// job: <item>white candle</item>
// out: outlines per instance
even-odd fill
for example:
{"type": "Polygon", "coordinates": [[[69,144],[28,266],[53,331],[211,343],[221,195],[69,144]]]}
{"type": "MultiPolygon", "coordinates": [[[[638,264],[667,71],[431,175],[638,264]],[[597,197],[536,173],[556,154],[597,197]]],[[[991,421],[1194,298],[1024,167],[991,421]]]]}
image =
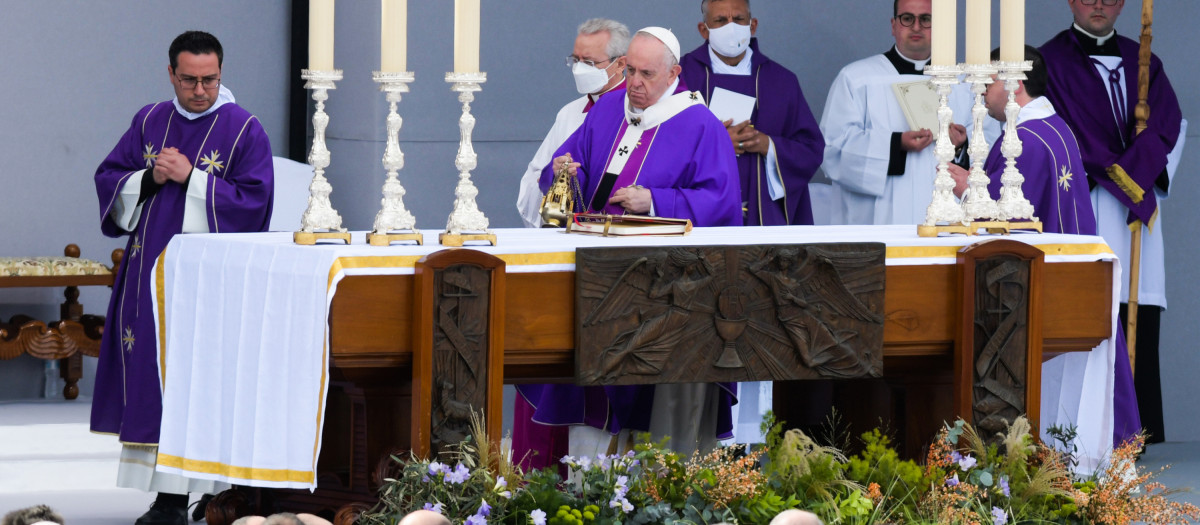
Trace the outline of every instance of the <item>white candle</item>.
{"type": "Polygon", "coordinates": [[[990,64],[991,40],[991,0],[967,0],[966,19],[966,52],[965,61],[969,64],[990,64]]]}
{"type": "Polygon", "coordinates": [[[936,66],[951,66],[956,65],[957,23],[956,0],[932,0],[932,47],[930,64],[936,66]]]}
{"type": "Polygon", "coordinates": [[[1019,62],[1025,60],[1025,0],[1001,0],[1001,60],[1007,62],[1019,62]]]}
{"type": "Polygon", "coordinates": [[[480,36],[480,0],[455,0],[454,69],[455,73],[468,73],[479,72],[480,36]]]}
{"type": "Polygon", "coordinates": [[[382,0],[381,9],[381,64],[380,71],[388,73],[406,72],[407,33],[407,8],[408,0],[382,0]]]}
{"type": "Polygon", "coordinates": [[[333,62],[334,48],[334,0],[310,0],[309,5],[309,70],[330,71],[334,70],[333,62]]]}

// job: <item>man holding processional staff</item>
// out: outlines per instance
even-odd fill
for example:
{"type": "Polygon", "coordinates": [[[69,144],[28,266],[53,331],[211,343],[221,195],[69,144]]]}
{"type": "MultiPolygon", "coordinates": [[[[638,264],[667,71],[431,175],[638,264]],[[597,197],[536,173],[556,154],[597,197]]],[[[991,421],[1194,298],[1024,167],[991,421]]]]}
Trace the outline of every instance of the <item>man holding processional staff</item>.
{"type": "MultiPolygon", "coordinates": [[[[1115,33],[1114,25],[1124,5],[1124,0],[1067,0],[1075,20],[1072,27],[1060,33],[1040,47],[1049,72],[1047,95],[1079,139],[1100,234],[1130,271],[1131,230],[1143,231],[1137,325],[1136,407],[1129,384],[1128,356],[1117,355],[1115,441],[1122,441],[1145,426],[1148,443],[1161,442],[1164,436],[1158,369],[1158,339],[1160,315],[1166,306],[1163,236],[1159,204],[1168,194],[1175,170],[1169,168],[1169,156],[1180,154],[1182,118],[1179,103],[1159,59],[1153,56],[1149,69],[1148,103],[1151,111],[1144,132],[1135,132],[1139,43],[1115,33]]],[[[1122,303],[1130,302],[1128,280],[1122,285],[1122,303]]],[[[1127,305],[1122,304],[1122,319],[1127,305]]]]}

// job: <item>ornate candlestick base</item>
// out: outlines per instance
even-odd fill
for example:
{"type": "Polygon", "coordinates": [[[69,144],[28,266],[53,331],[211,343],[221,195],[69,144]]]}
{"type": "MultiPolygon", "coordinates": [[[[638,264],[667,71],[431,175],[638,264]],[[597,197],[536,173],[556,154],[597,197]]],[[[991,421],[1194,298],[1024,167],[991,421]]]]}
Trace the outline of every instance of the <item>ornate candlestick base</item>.
{"type": "Polygon", "coordinates": [[[1005,88],[1008,94],[1008,101],[1005,108],[1005,131],[1001,149],[1006,159],[1006,167],[1001,178],[1002,186],[998,203],[999,219],[1010,222],[1010,229],[1035,229],[1041,232],[1041,224],[1034,215],[1034,209],[1023,193],[1022,186],[1024,179],[1016,165],[1017,159],[1021,154],[1023,149],[1017,129],[1020,108],[1015,99],[1015,93],[1019,86],[1019,81],[1026,79],[1025,72],[1032,70],[1032,61],[1020,62],[997,62],[997,80],[1005,82],[1005,88]]]}
{"type": "Polygon", "coordinates": [[[396,109],[402,94],[409,91],[408,84],[414,81],[413,72],[389,73],[376,71],[372,74],[374,81],[380,84],[380,90],[384,92],[389,105],[389,112],[387,118],[387,143],[383,159],[383,164],[387,174],[383,189],[382,206],[375,219],[373,231],[367,234],[368,244],[375,246],[387,246],[394,242],[409,242],[414,241],[419,245],[423,244],[423,235],[415,230],[415,217],[405,208],[402,198],[406,192],[398,179],[397,172],[404,167],[404,156],[398,145],[398,134],[403,122],[396,109]]]}
{"type": "Polygon", "coordinates": [[[462,104],[462,114],[459,121],[461,138],[458,152],[456,156],[455,165],[459,171],[459,182],[455,191],[456,197],[453,210],[449,217],[446,230],[439,235],[439,243],[448,246],[462,246],[465,242],[476,241],[487,241],[494,246],[497,242],[495,234],[488,230],[489,221],[476,204],[477,189],[470,180],[470,171],[476,168],[477,158],[472,146],[471,135],[476,120],[470,112],[470,104],[474,98],[474,93],[481,90],[480,84],[486,82],[486,73],[479,73],[446,73],[446,82],[453,84],[452,90],[459,93],[459,100],[462,104]]]}
{"type": "Polygon", "coordinates": [[[927,210],[925,223],[918,226],[918,235],[923,236],[936,236],[942,232],[962,232],[967,226],[963,224],[967,217],[954,195],[953,190],[955,183],[947,168],[954,156],[954,147],[949,137],[949,128],[952,122],[953,112],[949,105],[949,95],[953,86],[959,83],[958,76],[961,69],[957,66],[931,66],[926,67],[925,74],[930,76],[940,101],[938,110],[939,128],[935,148],[935,153],[938,163],[932,200],[927,210]]]}
{"type": "Polygon", "coordinates": [[[328,90],[335,89],[335,82],[343,79],[342,70],[325,71],[311,70],[302,70],[302,78],[306,80],[305,88],[313,90],[312,97],[317,103],[313,117],[314,139],[307,162],[314,167],[314,176],[310,185],[310,194],[308,206],[302,217],[302,230],[294,233],[294,243],[304,245],[314,245],[318,240],[327,239],[343,240],[349,245],[352,239],[346,229],[341,227],[341,217],[331,205],[329,197],[332,191],[332,187],[324,176],[324,170],[330,163],[330,153],[325,144],[325,130],[329,121],[329,116],[324,110],[324,103],[328,98],[328,90]]]}
{"type": "Polygon", "coordinates": [[[974,96],[974,104],[972,110],[973,131],[970,140],[969,153],[972,161],[967,189],[962,198],[962,206],[967,219],[971,221],[997,219],[999,214],[996,201],[991,198],[988,187],[990,180],[984,167],[989,151],[983,128],[987,110],[984,100],[984,95],[989,84],[993,82],[992,76],[998,72],[992,64],[962,64],[962,69],[967,75],[966,79],[974,96]]]}

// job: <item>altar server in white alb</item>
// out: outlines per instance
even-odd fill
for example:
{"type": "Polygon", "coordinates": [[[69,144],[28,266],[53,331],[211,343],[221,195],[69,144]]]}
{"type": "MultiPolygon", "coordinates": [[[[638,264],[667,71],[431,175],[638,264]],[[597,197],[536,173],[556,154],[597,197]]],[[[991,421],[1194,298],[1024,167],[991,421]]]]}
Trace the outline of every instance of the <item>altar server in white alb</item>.
{"type": "MultiPolygon", "coordinates": [[[[932,194],[937,162],[934,152],[935,129],[912,130],[892,85],[928,80],[922,72],[930,58],[932,23],[931,0],[896,0],[890,24],[896,45],[886,52],[854,62],[842,69],[831,86],[820,125],[826,144],[822,168],[833,182],[835,198],[832,224],[917,224],[923,222],[932,194]]],[[[956,162],[965,165],[965,152],[972,99],[968,87],[964,84],[956,87],[949,98],[955,122],[950,129],[950,137],[956,149],[956,162]]]]}
{"type": "Polygon", "coordinates": [[[538,180],[543,169],[552,159],[552,155],[583,122],[588,113],[602,95],[625,88],[624,73],[626,61],[625,57],[631,38],[630,32],[626,25],[610,19],[596,18],[585,21],[579,26],[572,53],[567,58],[567,65],[571,68],[577,90],[582,96],[560,108],[553,125],[529,165],[521,181],[517,203],[517,208],[526,227],[541,227],[540,211],[542,196],[538,186],[538,180]]]}

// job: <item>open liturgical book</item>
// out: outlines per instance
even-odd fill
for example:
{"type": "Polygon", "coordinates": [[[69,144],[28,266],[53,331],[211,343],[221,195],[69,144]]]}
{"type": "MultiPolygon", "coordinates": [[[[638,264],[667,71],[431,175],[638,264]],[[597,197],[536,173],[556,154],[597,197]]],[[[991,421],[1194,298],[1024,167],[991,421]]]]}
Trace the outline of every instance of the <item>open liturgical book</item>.
{"type": "Polygon", "coordinates": [[[567,232],[608,236],[635,236],[640,235],[663,236],[682,236],[688,234],[692,228],[692,222],[687,219],[665,218],[634,215],[617,215],[578,213],[572,215],[572,219],[568,225],[567,232]]]}

